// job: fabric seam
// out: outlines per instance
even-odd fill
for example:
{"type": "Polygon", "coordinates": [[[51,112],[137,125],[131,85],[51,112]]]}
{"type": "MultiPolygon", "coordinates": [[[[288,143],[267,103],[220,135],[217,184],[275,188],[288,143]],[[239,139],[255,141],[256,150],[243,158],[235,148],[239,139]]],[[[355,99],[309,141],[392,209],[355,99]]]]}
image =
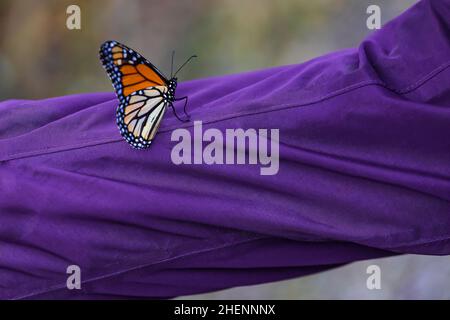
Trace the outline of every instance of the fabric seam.
{"type": "MultiPolygon", "coordinates": [[[[189,257],[190,256],[201,253],[206,253],[212,251],[247,243],[254,241],[264,239],[269,237],[266,236],[255,236],[257,237],[248,238],[242,241],[228,242],[227,243],[205,249],[196,250],[190,251],[186,253],[177,255],[172,257],[164,258],[158,261],[153,262],[149,262],[125,269],[91,278],[80,282],[82,284],[91,283],[96,281],[101,280],[119,275],[128,272],[133,271],[152,266],[172,261],[181,258],[189,257]]],[[[58,284],[44,290],[31,292],[31,293],[20,296],[12,297],[11,300],[17,300],[30,298],[34,296],[39,295],[45,294],[50,292],[60,290],[66,288],[65,284],[58,284]]]]}
{"type": "MultiPolygon", "coordinates": [[[[270,106],[264,110],[262,110],[255,112],[244,112],[228,115],[224,117],[216,119],[210,119],[202,122],[208,124],[220,122],[240,117],[257,115],[267,113],[281,111],[293,108],[298,108],[313,105],[356,90],[360,88],[373,85],[377,85],[398,94],[403,95],[418,89],[430,80],[450,66],[450,62],[446,62],[429,73],[414,83],[402,89],[396,89],[389,86],[384,82],[376,80],[370,80],[364,81],[339,89],[320,97],[301,103],[289,104],[270,106]]],[[[73,150],[111,143],[121,142],[124,139],[120,138],[95,140],[71,145],[58,146],[39,149],[38,150],[9,154],[0,160],[0,162],[15,160],[48,154],[73,150]]],[[[193,126],[193,124],[182,126],[171,126],[158,131],[161,133],[169,132],[176,128],[189,128],[193,126]]]]}

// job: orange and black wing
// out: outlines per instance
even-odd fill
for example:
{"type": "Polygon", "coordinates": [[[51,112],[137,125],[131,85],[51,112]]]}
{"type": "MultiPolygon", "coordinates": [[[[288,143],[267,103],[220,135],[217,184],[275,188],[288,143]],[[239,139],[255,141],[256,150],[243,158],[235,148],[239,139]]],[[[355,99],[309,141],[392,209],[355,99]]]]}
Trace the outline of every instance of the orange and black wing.
{"type": "Polygon", "coordinates": [[[122,104],[124,98],[137,91],[154,86],[168,86],[168,79],[152,64],[138,53],[132,49],[115,41],[107,41],[101,46],[100,53],[100,58],[103,65],[112,81],[118,97],[122,104]]]}
{"type": "Polygon", "coordinates": [[[168,91],[168,81],[164,75],[154,66],[137,52],[115,41],[107,41],[101,47],[100,52],[100,56],[102,63],[111,79],[120,103],[116,113],[116,120],[121,134],[132,147],[139,149],[147,148],[150,144],[155,135],[165,111],[166,105],[166,101],[163,96],[168,91]]]}

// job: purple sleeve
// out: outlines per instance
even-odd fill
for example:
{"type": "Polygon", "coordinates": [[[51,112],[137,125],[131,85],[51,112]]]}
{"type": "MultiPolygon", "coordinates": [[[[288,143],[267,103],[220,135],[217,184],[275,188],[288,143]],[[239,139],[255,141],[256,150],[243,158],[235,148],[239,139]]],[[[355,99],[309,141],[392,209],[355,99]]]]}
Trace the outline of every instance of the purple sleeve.
{"type": "Polygon", "coordinates": [[[41,298],[170,297],[275,280],[308,274],[353,261],[399,253],[450,254],[450,1],[428,0],[419,3],[364,40],[358,48],[333,53],[305,63],[234,75],[185,82],[178,85],[177,96],[189,96],[189,109],[193,120],[202,120],[203,129],[279,129],[279,171],[273,175],[261,175],[260,166],[251,164],[229,165],[188,164],[176,165],[171,160],[173,130],[184,126],[194,138],[193,123],[181,124],[168,109],[153,145],[146,151],[132,150],[121,138],[114,121],[117,100],[112,93],[84,94],[40,100],[8,100],[0,103],[0,298],[41,298]],[[82,270],[82,290],[67,290],[66,267],[77,264],[82,270]]]}

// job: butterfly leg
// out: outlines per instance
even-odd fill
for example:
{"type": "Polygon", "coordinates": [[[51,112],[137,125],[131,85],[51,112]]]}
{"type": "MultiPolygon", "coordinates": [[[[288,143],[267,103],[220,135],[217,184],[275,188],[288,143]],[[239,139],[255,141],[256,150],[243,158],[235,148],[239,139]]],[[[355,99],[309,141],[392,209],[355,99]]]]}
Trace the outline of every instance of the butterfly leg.
{"type": "Polygon", "coordinates": [[[189,119],[182,120],[177,114],[175,110],[175,108],[173,104],[171,103],[168,105],[171,107],[174,114],[179,121],[184,122],[189,122],[189,119]]]}
{"type": "Polygon", "coordinates": [[[175,99],[175,101],[179,101],[184,100],[185,102],[183,107],[183,111],[187,118],[190,119],[190,115],[186,112],[186,109],[188,101],[188,96],[183,97],[178,99],[175,99]]]}

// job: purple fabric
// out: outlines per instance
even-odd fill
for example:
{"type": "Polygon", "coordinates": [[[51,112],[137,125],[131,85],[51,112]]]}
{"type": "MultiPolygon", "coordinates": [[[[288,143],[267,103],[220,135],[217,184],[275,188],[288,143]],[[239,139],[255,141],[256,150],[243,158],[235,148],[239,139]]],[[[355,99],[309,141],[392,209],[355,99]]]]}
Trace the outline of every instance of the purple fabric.
{"type": "Polygon", "coordinates": [[[261,176],[255,165],[174,165],[169,156],[175,143],[170,140],[172,130],[181,127],[192,129],[192,123],[182,124],[168,111],[153,145],[146,151],[133,150],[121,139],[113,117],[118,103],[113,93],[83,94],[35,101],[11,100],[0,103],[0,298],[93,298],[170,297],[286,278],[312,273],[353,261],[399,253],[450,254],[450,1],[430,0],[421,2],[364,40],[358,48],[340,51],[305,63],[246,73],[184,82],[178,86],[177,96],[188,95],[192,120],[203,120],[203,128],[280,128],[280,168],[277,175],[261,176]],[[82,290],[66,290],[66,267],[72,264],[80,265],[82,272],[82,290]]]}

